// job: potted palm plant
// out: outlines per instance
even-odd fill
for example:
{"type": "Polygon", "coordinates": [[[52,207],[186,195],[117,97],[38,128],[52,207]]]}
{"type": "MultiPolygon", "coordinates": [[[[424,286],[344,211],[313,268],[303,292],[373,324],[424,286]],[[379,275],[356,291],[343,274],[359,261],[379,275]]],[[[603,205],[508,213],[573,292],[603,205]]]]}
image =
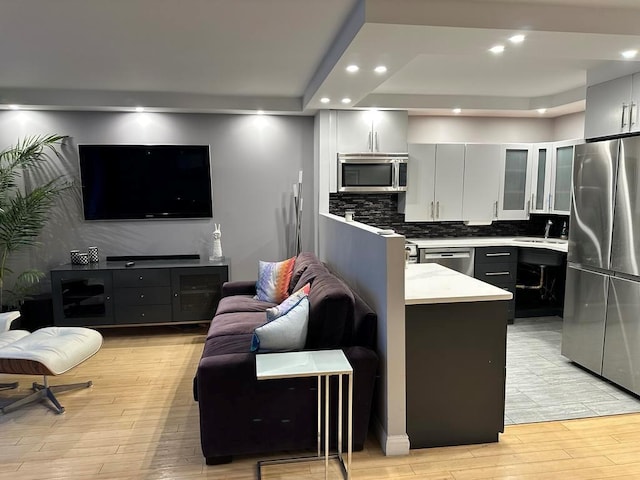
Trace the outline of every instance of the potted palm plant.
{"type": "Polygon", "coordinates": [[[59,176],[40,185],[36,185],[28,189],[23,189],[19,181],[24,174],[42,167],[51,159],[51,155],[60,156],[58,148],[66,137],[61,135],[42,135],[25,137],[14,146],[0,152],[0,305],[4,307],[9,306],[15,308],[31,288],[44,277],[44,273],[36,269],[28,269],[15,274],[12,289],[7,289],[5,283],[9,275],[14,273],[8,265],[8,261],[12,255],[22,250],[39,244],[38,238],[49,218],[51,210],[59,196],[71,187],[71,183],[59,176]]]}

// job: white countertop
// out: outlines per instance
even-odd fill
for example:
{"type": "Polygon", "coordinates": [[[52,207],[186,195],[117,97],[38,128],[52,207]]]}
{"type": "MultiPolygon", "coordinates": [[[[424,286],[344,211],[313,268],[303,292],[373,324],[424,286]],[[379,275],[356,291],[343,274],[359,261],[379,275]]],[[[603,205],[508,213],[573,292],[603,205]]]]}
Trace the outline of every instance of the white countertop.
{"type": "Polygon", "coordinates": [[[555,238],[549,238],[545,240],[543,237],[458,237],[454,238],[432,238],[419,239],[407,238],[407,241],[415,243],[420,248],[470,247],[505,246],[511,246],[541,248],[563,252],[568,252],[568,241],[555,238]]]}
{"type": "Polygon", "coordinates": [[[409,264],[405,270],[405,305],[468,302],[481,301],[508,300],[512,299],[512,293],[435,263],[427,263],[423,264],[409,264]]]}

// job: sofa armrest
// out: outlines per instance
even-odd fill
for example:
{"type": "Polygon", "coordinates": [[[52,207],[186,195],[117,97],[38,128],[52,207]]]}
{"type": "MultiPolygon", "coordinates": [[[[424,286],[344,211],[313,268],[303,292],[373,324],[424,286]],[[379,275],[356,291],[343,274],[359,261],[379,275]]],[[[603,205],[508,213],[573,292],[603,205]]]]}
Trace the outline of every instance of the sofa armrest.
{"type": "Polygon", "coordinates": [[[224,282],[222,288],[222,297],[226,297],[236,295],[254,295],[257,293],[256,288],[256,281],[235,281],[233,282],[224,282]]]}

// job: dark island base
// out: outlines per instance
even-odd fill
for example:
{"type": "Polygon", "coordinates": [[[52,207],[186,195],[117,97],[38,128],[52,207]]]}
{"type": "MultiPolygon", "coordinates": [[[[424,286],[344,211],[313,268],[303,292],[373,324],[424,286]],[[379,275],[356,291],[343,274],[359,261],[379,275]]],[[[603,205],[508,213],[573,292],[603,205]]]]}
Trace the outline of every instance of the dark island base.
{"type": "Polygon", "coordinates": [[[406,355],[407,431],[412,448],[419,448],[496,442],[500,432],[504,432],[504,416],[507,312],[509,301],[480,302],[421,305],[406,305],[406,355]]]}

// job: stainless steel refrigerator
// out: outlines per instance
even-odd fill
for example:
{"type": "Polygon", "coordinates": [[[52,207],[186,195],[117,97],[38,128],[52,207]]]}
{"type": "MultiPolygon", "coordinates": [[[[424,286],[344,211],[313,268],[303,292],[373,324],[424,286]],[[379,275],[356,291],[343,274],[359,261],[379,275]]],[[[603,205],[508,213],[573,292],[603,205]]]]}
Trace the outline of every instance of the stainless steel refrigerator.
{"type": "Polygon", "coordinates": [[[640,393],[640,136],[577,145],[574,161],[568,259],[563,329],[562,354],[575,362],[636,393],[640,393]]]}

